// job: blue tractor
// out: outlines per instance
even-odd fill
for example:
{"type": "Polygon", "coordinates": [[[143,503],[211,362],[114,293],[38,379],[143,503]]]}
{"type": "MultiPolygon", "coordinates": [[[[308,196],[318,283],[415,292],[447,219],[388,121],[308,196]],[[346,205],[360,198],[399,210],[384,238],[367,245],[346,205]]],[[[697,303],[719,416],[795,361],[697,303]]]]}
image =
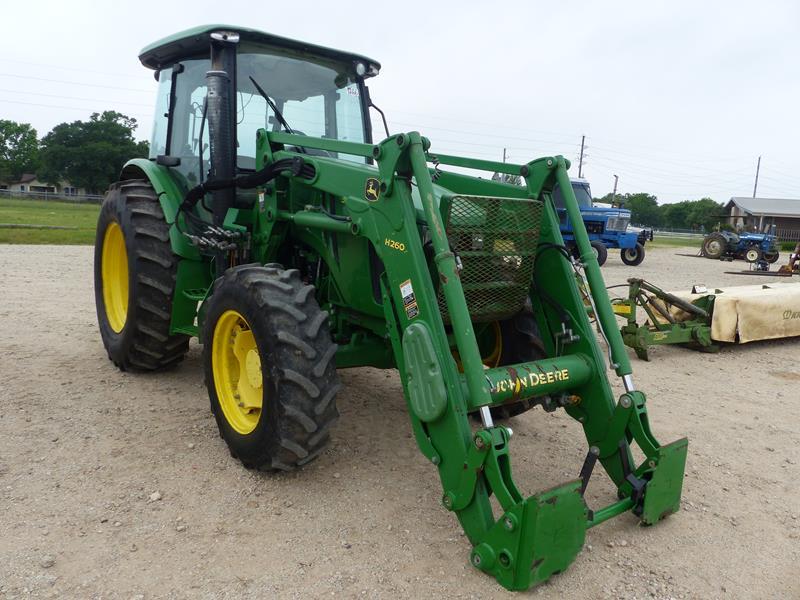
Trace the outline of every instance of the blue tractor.
{"type": "MultiPolygon", "coordinates": [[[[629,227],[631,212],[625,209],[593,205],[589,183],[584,179],[572,179],[571,184],[581,210],[581,215],[599,264],[603,265],[607,258],[609,248],[620,249],[621,260],[627,265],[634,266],[641,264],[645,257],[645,242],[653,239],[652,230],[646,229],[633,230],[629,227]]],[[[573,228],[564,208],[563,200],[560,190],[557,186],[553,194],[553,199],[558,210],[561,234],[567,247],[574,251],[575,245],[573,228]]]]}
{"type": "Polygon", "coordinates": [[[776,262],[779,258],[778,240],[775,234],[775,226],[773,225],[763,233],[751,232],[743,232],[735,233],[728,231],[712,232],[704,238],[701,248],[701,254],[707,258],[724,260],[743,259],[750,263],[756,263],[763,261],[770,263],[776,262]]]}

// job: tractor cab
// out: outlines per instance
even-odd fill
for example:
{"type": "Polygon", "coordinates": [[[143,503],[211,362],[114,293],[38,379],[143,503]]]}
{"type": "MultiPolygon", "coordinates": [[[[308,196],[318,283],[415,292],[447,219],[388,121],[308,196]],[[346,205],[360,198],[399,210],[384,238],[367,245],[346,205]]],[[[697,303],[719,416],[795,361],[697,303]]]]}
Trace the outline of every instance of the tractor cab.
{"type": "MultiPolygon", "coordinates": [[[[181,173],[189,188],[207,179],[213,152],[219,152],[224,176],[254,171],[256,167],[256,133],[261,127],[269,131],[288,130],[301,134],[333,140],[367,143],[372,142],[365,80],[379,73],[380,64],[366,57],[301,42],[249,29],[219,25],[198,27],[176,34],[147,46],[138,57],[143,65],[154,70],[159,87],[150,147],[150,159],[171,167],[181,173]],[[210,144],[211,129],[219,129],[215,144],[210,144]],[[223,73],[216,79],[213,72],[223,73]]],[[[363,157],[309,149],[307,153],[365,162],[363,157]]]]}

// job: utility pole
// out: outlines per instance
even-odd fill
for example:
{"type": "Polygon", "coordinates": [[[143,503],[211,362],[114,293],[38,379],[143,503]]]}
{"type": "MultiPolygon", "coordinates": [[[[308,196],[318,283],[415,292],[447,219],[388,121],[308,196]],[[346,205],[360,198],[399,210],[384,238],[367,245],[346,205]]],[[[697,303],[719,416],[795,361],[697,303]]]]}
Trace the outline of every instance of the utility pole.
{"type": "Polygon", "coordinates": [[[578,178],[582,178],[582,167],[584,155],[585,137],[587,136],[583,135],[582,137],[580,153],[579,161],[578,178]]]}
{"type": "Polygon", "coordinates": [[[618,177],[615,173],[614,176],[614,186],[612,194],[612,201],[611,203],[613,207],[615,205],[615,201],[618,184],[618,177]]]}
{"type": "MultiPolygon", "coordinates": [[[[503,163],[506,163],[506,158],[507,150],[504,146],[503,151],[503,163]]],[[[507,175],[502,173],[501,177],[501,181],[505,183],[507,179],[507,175]]]]}
{"type": "Polygon", "coordinates": [[[760,168],[761,156],[758,157],[758,158],[756,174],[755,175],[755,180],[753,194],[753,198],[756,198],[757,189],[759,174],[760,168]]]}

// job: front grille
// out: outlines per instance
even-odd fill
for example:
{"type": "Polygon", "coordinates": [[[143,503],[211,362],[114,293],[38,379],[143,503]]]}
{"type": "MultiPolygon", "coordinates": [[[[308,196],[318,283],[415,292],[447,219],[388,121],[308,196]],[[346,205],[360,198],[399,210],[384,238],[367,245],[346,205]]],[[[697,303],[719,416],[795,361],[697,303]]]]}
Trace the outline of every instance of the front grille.
{"type": "MultiPolygon", "coordinates": [[[[539,239],[542,204],[539,200],[501,198],[474,196],[455,196],[443,199],[443,216],[446,222],[446,233],[451,249],[461,260],[463,267],[460,278],[471,319],[477,323],[509,318],[523,308],[531,285],[535,254],[539,239]]],[[[451,322],[441,287],[438,296],[439,307],[446,322],[451,322]]]]}
{"type": "Polygon", "coordinates": [[[623,232],[627,230],[630,219],[626,217],[613,217],[609,219],[606,228],[613,231],[619,231],[623,232]]]}

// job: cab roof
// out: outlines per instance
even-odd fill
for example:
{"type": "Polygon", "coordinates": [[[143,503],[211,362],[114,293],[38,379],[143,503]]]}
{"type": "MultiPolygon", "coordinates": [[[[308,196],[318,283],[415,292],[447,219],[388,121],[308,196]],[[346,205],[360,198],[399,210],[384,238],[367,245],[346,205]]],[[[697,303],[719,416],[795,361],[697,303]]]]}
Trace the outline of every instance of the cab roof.
{"type": "Polygon", "coordinates": [[[179,32],[150,44],[140,52],[139,59],[145,67],[156,70],[172,65],[177,61],[192,56],[203,55],[209,53],[210,33],[220,31],[239,33],[240,41],[289,49],[338,61],[349,62],[363,61],[369,70],[370,64],[375,67],[375,72],[380,69],[380,63],[368,57],[291,39],[253,29],[228,25],[213,24],[200,26],[179,32]]]}

